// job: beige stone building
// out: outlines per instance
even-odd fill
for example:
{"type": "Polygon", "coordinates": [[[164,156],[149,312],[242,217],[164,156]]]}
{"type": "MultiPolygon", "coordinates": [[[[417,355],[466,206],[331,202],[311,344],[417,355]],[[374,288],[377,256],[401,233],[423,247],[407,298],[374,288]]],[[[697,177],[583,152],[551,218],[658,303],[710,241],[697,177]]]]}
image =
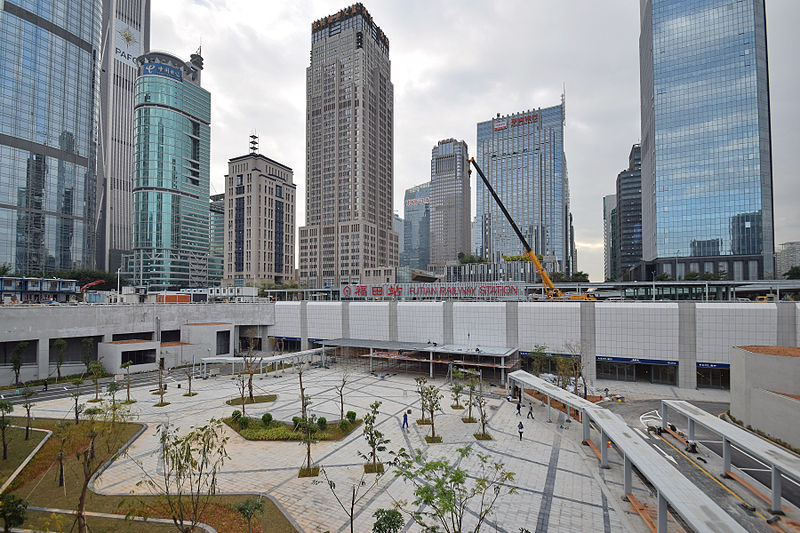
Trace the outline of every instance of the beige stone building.
{"type": "Polygon", "coordinates": [[[470,253],[471,239],[471,203],[468,154],[467,142],[452,139],[441,140],[432,150],[430,193],[430,263],[435,271],[442,271],[446,264],[458,262],[458,253],[470,253]]]}
{"type": "Polygon", "coordinates": [[[225,206],[224,271],[223,286],[236,285],[255,286],[262,282],[281,284],[294,279],[295,263],[295,218],[296,186],[293,182],[293,169],[260,154],[252,153],[230,159],[228,173],[225,177],[225,206]]]}
{"type": "Polygon", "coordinates": [[[360,3],[312,23],[311,63],[307,70],[306,162],[306,225],[299,229],[299,265],[301,285],[320,287],[362,282],[366,269],[398,266],[398,236],[393,230],[393,86],[390,80],[389,40],[360,3]]]}

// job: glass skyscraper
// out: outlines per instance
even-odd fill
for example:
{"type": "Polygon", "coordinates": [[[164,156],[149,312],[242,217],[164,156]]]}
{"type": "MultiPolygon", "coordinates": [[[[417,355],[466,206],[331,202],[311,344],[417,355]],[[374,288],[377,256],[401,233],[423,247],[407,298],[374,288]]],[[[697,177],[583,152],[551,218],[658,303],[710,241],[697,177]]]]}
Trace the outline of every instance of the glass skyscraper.
{"type": "MultiPolygon", "coordinates": [[[[543,256],[543,264],[548,271],[571,274],[577,270],[571,225],[566,159],[563,148],[565,109],[563,101],[560,105],[497,117],[477,124],[477,161],[509,212],[535,252],[543,256]]],[[[503,256],[514,256],[524,253],[518,238],[476,173],[477,204],[476,209],[481,236],[481,255],[491,262],[500,262],[503,256]]]]}
{"type": "Polygon", "coordinates": [[[8,264],[16,274],[32,276],[46,275],[56,270],[94,267],[95,244],[93,226],[95,210],[97,119],[102,0],[0,1],[0,164],[0,264],[8,264]]]}
{"type": "Polygon", "coordinates": [[[628,271],[640,263],[642,259],[642,196],[641,173],[641,148],[639,144],[634,144],[630,150],[628,168],[618,174],[616,182],[616,233],[615,237],[616,269],[612,277],[621,279],[630,277],[628,271]]]}
{"type": "Polygon", "coordinates": [[[400,262],[400,266],[423,270],[427,270],[430,259],[430,243],[431,223],[430,204],[431,184],[428,182],[405,190],[404,205],[404,250],[400,262]]]}
{"type": "Polygon", "coordinates": [[[135,120],[134,229],[134,253],[128,258],[127,271],[137,285],[144,285],[153,290],[208,286],[209,226],[210,94],[200,85],[203,60],[199,54],[193,54],[189,63],[167,53],[149,52],[139,58],[139,75],[136,81],[135,120]]]}
{"type": "Polygon", "coordinates": [[[469,173],[468,150],[466,142],[453,139],[447,139],[438,142],[432,150],[431,165],[430,202],[430,263],[440,268],[457,261],[459,253],[469,253],[471,245],[470,241],[471,229],[471,199],[469,173]]]}
{"type": "Polygon", "coordinates": [[[770,278],[774,273],[774,246],[769,91],[764,0],[641,0],[640,64],[641,68],[643,258],[647,266],[638,275],[645,279],[661,274],[681,278],[690,272],[726,274],[734,279],[770,278]]]}

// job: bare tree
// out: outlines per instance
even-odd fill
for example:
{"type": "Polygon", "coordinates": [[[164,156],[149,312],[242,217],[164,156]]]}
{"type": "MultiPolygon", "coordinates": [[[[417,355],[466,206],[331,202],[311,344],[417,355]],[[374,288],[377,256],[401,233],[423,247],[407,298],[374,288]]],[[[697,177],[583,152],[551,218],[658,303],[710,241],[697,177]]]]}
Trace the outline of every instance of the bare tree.
{"type": "Polygon", "coordinates": [[[340,377],[340,382],[334,386],[338,392],[340,403],[340,420],[345,420],[344,399],[343,394],[347,383],[350,378],[351,373],[349,368],[343,367],[340,377]]]}
{"type": "Polygon", "coordinates": [[[188,384],[188,391],[185,396],[191,397],[197,394],[192,392],[192,380],[194,376],[194,367],[186,367],[182,370],[187,378],[188,384]]]}
{"type": "Polygon", "coordinates": [[[25,441],[29,440],[30,427],[31,423],[31,410],[34,406],[34,403],[32,401],[32,397],[37,393],[33,389],[25,388],[22,393],[24,400],[23,407],[26,411],[26,424],[25,441]]]}
{"type": "Polygon", "coordinates": [[[255,343],[256,339],[255,332],[252,328],[248,330],[246,339],[247,345],[247,350],[242,353],[242,358],[244,370],[244,373],[248,375],[248,379],[247,383],[249,394],[250,403],[255,403],[253,388],[253,376],[258,368],[262,358],[260,354],[254,350],[255,343]]]}
{"type": "Polygon", "coordinates": [[[126,403],[133,403],[130,397],[130,368],[133,363],[131,360],[121,364],[119,368],[126,370],[126,386],[127,396],[126,403]]]}
{"type": "Polygon", "coordinates": [[[247,397],[247,379],[244,374],[239,374],[236,378],[236,385],[240,395],[242,414],[242,416],[246,416],[246,408],[245,408],[247,397]]]}
{"type": "Polygon", "coordinates": [[[478,388],[477,393],[475,397],[475,403],[478,409],[480,424],[481,422],[481,432],[483,436],[487,435],[486,426],[488,418],[487,409],[487,400],[483,392],[482,385],[482,381],[481,381],[478,388]]]}
{"type": "Polygon", "coordinates": [[[584,400],[587,396],[587,386],[585,378],[583,374],[584,364],[582,356],[582,351],[580,343],[576,342],[567,342],[564,346],[568,352],[574,356],[570,361],[571,371],[574,381],[574,394],[579,396],[579,380],[583,382],[583,391],[584,400]]]}
{"type": "Polygon", "coordinates": [[[57,380],[57,384],[61,377],[61,368],[64,362],[64,354],[67,348],[67,341],[61,338],[59,338],[54,340],[52,346],[56,353],[57,380]]]}
{"type": "Polygon", "coordinates": [[[373,488],[377,486],[381,476],[380,472],[369,484],[365,480],[365,473],[362,473],[361,478],[350,486],[349,501],[343,501],[336,492],[336,483],[329,477],[325,468],[321,468],[320,471],[326,481],[316,480],[312,484],[318,484],[325,483],[333,494],[337,502],[348,517],[350,524],[350,532],[354,533],[355,508],[373,488]]]}
{"type": "Polygon", "coordinates": [[[75,424],[79,424],[79,415],[83,408],[83,404],[79,404],[80,390],[83,380],[79,378],[75,378],[77,379],[73,379],[71,383],[75,386],[75,390],[71,394],[74,400],[74,404],[75,424]]]}

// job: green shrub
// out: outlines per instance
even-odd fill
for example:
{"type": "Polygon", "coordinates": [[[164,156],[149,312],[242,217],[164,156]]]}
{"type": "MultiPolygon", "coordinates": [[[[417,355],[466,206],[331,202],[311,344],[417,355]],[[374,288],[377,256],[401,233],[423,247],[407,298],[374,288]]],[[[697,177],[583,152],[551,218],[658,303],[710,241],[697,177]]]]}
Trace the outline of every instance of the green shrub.
{"type": "Polygon", "coordinates": [[[269,427],[273,419],[272,415],[270,413],[266,413],[261,418],[262,422],[265,427],[269,427]]]}
{"type": "Polygon", "coordinates": [[[244,429],[248,428],[250,420],[248,417],[239,417],[238,421],[240,428],[244,429]]]}
{"type": "Polygon", "coordinates": [[[296,416],[294,417],[292,417],[292,419],[293,425],[295,429],[299,426],[303,418],[296,416]]]}
{"type": "Polygon", "coordinates": [[[353,411],[349,411],[346,413],[346,417],[350,422],[351,423],[355,423],[356,419],[356,413],[353,411]]]}
{"type": "Polygon", "coordinates": [[[325,417],[319,417],[317,420],[317,424],[319,429],[321,430],[325,430],[327,426],[327,421],[325,417]]]}
{"type": "Polygon", "coordinates": [[[339,427],[342,432],[346,432],[349,430],[350,426],[350,422],[346,419],[345,420],[341,420],[339,423],[339,427]]]}
{"type": "Polygon", "coordinates": [[[242,413],[238,410],[234,410],[231,416],[231,418],[233,421],[237,421],[242,417],[242,413]]]}

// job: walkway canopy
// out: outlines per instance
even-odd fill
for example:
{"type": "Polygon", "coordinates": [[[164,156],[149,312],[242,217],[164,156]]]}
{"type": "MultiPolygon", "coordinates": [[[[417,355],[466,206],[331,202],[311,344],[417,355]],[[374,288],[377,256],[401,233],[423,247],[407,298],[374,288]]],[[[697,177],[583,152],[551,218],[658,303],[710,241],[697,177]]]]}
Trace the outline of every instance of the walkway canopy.
{"type": "MultiPolygon", "coordinates": [[[[254,352],[252,359],[259,365],[259,373],[262,373],[264,364],[291,362],[295,364],[309,362],[313,362],[314,357],[320,357],[320,362],[324,364],[324,351],[320,348],[310,350],[267,356],[259,352],[254,352]]],[[[204,378],[208,376],[208,364],[218,363],[231,364],[231,376],[235,376],[235,368],[237,364],[241,364],[243,370],[245,366],[245,358],[240,356],[239,357],[225,356],[206,357],[201,359],[201,374],[204,378]]]]}

